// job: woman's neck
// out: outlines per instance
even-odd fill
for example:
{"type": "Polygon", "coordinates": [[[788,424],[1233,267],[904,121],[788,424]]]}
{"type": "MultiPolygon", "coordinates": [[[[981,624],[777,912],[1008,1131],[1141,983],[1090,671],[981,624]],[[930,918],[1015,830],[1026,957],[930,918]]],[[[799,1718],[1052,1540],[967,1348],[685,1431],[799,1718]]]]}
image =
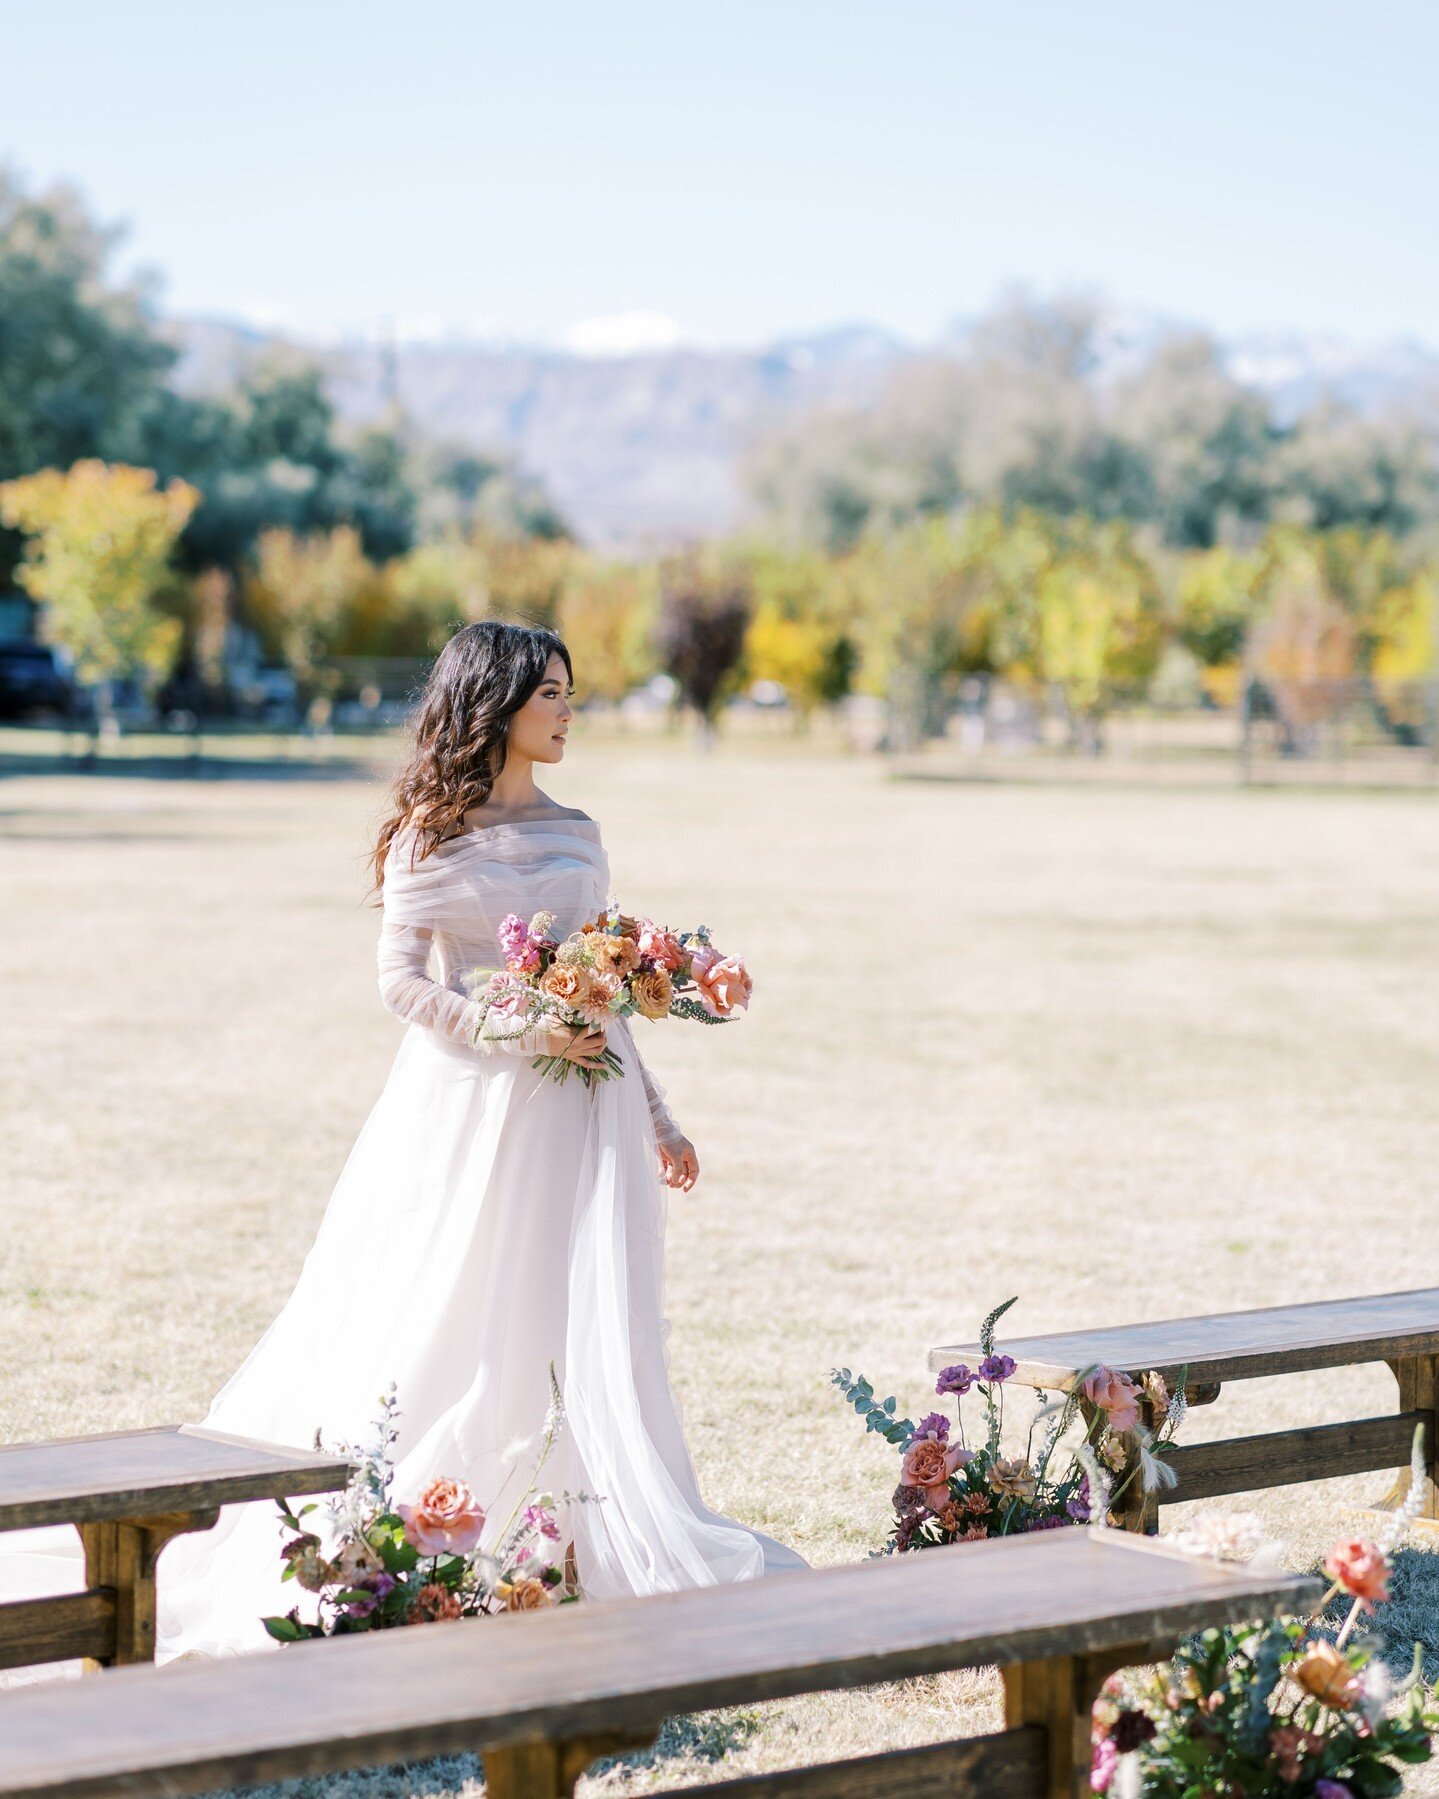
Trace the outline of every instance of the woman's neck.
{"type": "Polygon", "coordinates": [[[532,810],[550,803],[537,787],[534,780],[534,760],[529,757],[512,755],[495,779],[489,796],[482,809],[486,812],[504,812],[532,810]]]}

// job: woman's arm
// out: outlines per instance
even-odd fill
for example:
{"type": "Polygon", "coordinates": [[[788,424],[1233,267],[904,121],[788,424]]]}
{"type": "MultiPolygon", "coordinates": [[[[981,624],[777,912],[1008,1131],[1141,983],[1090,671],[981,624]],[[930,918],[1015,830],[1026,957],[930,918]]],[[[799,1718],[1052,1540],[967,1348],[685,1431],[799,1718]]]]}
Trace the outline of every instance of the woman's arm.
{"type": "Polygon", "coordinates": [[[387,915],[382,922],[377,951],[378,985],[385,1009],[408,1023],[416,1023],[485,1054],[534,1055],[545,1051],[550,1033],[541,1026],[514,1037],[482,1038],[476,1044],[474,1036],[482,1015],[478,1002],[446,987],[429,977],[428,965],[433,936],[432,928],[401,922],[387,915]]]}

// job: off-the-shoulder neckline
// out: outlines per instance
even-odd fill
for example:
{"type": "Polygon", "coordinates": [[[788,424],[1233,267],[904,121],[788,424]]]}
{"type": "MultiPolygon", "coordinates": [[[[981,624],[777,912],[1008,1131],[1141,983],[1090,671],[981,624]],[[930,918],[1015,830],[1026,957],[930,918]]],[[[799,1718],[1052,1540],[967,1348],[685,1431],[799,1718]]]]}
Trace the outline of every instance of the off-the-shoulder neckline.
{"type": "Polygon", "coordinates": [[[440,840],[438,847],[470,841],[493,833],[523,828],[534,825],[551,825],[559,823],[586,824],[598,830],[597,822],[587,815],[579,812],[563,811],[531,819],[501,821],[494,824],[468,828],[451,837],[440,840]]]}

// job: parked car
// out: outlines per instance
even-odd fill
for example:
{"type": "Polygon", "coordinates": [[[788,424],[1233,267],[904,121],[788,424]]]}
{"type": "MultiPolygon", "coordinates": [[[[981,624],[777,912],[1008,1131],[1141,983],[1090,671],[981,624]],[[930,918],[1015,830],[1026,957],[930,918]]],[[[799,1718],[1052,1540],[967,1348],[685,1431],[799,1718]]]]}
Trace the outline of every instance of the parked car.
{"type": "Polygon", "coordinates": [[[70,718],[77,708],[77,687],[52,646],[31,642],[0,643],[0,719],[21,720],[47,716],[70,718]]]}

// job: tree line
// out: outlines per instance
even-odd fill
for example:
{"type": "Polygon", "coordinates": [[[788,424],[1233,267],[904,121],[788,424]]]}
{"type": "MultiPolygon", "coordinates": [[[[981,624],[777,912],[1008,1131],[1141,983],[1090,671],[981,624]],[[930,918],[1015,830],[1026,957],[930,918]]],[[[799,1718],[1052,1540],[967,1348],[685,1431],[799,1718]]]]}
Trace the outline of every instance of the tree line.
{"type": "Polygon", "coordinates": [[[1329,408],[1285,428],[1194,339],[1160,343],[1147,363],[1120,379],[1099,380],[1094,317],[1075,307],[1007,307],[977,329],[965,354],[925,372],[902,372],[877,408],[790,424],[753,451],[748,468],[762,522],[746,535],[643,558],[602,554],[575,543],[542,493],[499,459],[417,442],[401,423],[350,431],[337,420],[315,368],[261,365],[219,398],[187,396],[173,385],[175,358],[143,286],[107,280],[112,241],[64,191],[36,196],[0,175],[0,567],[46,605],[48,626],[91,679],[185,677],[218,708],[225,702],[226,641],[239,619],[311,695],[331,690],[351,658],[424,660],[464,621],[495,616],[554,624],[571,645],[582,695],[612,701],[661,671],[707,722],[753,682],[776,683],[801,719],[858,691],[889,699],[896,741],[939,730],[963,680],[1001,678],[1053,696],[1078,742],[1096,742],[1105,712],[1164,685],[1224,705],[1252,680],[1295,719],[1323,684],[1368,677],[1400,732],[1419,728],[1412,689],[1435,674],[1438,566],[1432,433],[1420,416],[1366,422],[1329,408]]]}

